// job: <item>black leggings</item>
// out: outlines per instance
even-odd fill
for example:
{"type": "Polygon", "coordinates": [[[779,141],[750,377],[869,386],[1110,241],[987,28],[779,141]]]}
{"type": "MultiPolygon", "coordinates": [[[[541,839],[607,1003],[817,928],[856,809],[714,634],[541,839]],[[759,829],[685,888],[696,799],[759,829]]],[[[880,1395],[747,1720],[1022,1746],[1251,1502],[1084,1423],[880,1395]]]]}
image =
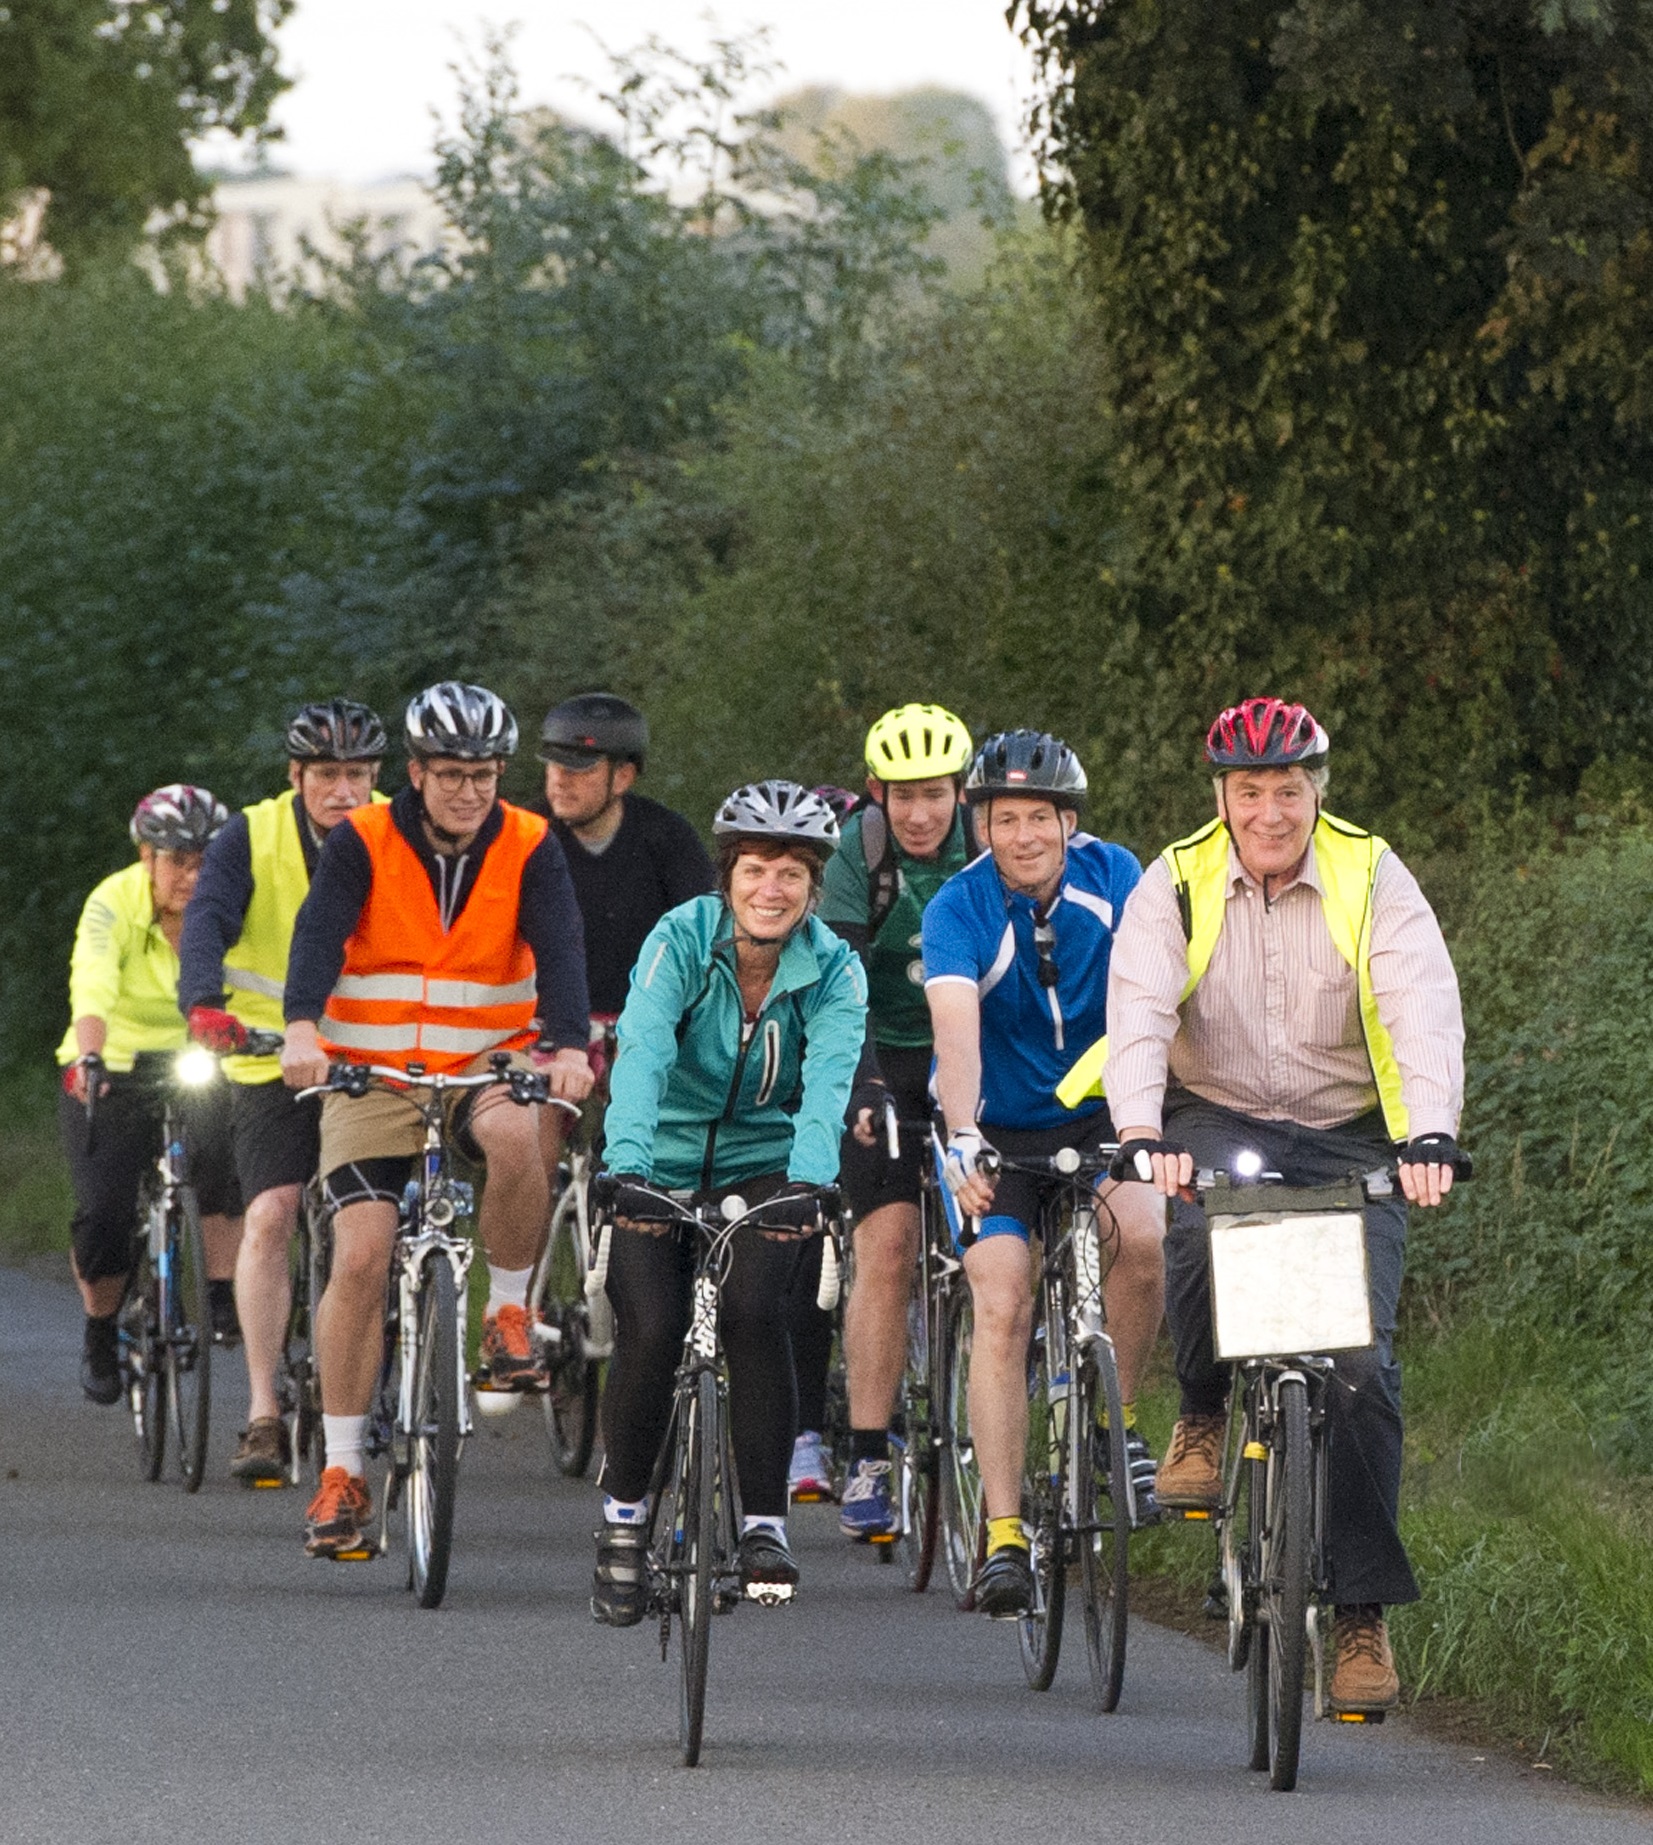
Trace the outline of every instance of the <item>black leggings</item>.
{"type": "MultiPolygon", "coordinates": [[[[614,1228],[606,1288],[615,1311],[616,1337],[603,1400],[604,1488],[617,1499],[636,1502],[647,1492],[669,1420],[674,1380],[691,1316],[694,1251],[686,1236],[614,1228]]],[[[751,1227],[736,1232],[721,1295],[721,1333],[729,1371],[731,1435],[742,1510],[748,1516],[784,1516],[788,1508],[787,1471],[797,1425],[797,1398],[789,1324],[792,1278],[809,1243],[767,1238],[751,1227]]],[[[740,1187],[750,1202],[764,1194],[758,1181],[740,1187]]]]}
{"type": "Polygon", "coordinates": [[[798,1427],[824,1433],[827,1414],[827,1390],[833,1340],[837,1323],[836,1311],[824,1311],[817,1305],[823,1244],[815,1238],[808,1245],[794,1277],[791,1292],[790,1329],[798,1392],[798,1427]]]}

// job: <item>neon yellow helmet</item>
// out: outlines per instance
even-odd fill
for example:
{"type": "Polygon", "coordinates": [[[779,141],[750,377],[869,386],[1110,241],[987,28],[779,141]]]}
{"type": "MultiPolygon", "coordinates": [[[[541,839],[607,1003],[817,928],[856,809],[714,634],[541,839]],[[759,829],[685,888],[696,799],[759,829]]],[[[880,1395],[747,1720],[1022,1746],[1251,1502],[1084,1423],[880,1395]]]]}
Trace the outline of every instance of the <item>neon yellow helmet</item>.
{"type": "Polygon", "coordinates": [[[885,713],[872,726],[866,739],[865,756],[868,772],[884,782],[908,782],[960,775],[971,760],[974,746],[962,720],[938,705],[911,703],[885,713]]]}

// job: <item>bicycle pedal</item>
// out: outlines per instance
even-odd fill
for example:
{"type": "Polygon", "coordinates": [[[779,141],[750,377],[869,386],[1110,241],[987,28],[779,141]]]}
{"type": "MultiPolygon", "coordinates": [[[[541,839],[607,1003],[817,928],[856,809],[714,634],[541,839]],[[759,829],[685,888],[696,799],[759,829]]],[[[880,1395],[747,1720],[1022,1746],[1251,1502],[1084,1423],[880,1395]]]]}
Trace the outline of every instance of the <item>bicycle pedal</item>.
{"type": "Polygon", "coordinates": [[[898,1542],[900,1534],[896,1532],[873,1533],[865,1540],[874,1547],[892,1547],[898,1542]]]}
{"type": "Polygon", "coordinates": [[[1213,1512],[1206,1508],[1161,1508],[1161,1516],[1166,1519],[1188,1522],[1211,1522],[1214,1516],[1213,1512]]]}
{"type": "Polygon", "coordinates": [[[376,1547],[368,1546],[350,1550],[330,1553],[330,1560],[341,1563],[365,1562],[377,1558],[381,1553],[376,1547]]]}
{"type": "Polygon", "coordinates": [[[1356,1711],[1334,1711],[1329,1714],[1335,1722],[1349,1724],[1370,1724],[1381,1725],[1384,1721],[1387,1713],[1383,1711],[1360,1712],[1356,1711]]]}
{"type": "Polygon", "coordinates": [[[792,1503],[797,1505],[812,1504],[831,1504],[836,1502],[833,1494],[829,1491],[806,1490],[797,1492],[792,1495],[792,1503]]]}
{"type": "Polygon", "coordinates": [[[795,1585],[783,1583],[768,1583],[752,1582],[745,1590],[745,1598],[765,1607],[777,1607],[790,1604],[795,1597],[795,1585]]]}
{"type": "Polygon", "coordinates": [[[289,1485],[289,1479],[285,1475],[278,1479],[256,1479],[245,1483],[254,1490],[282,1490],[289,1485]]]}

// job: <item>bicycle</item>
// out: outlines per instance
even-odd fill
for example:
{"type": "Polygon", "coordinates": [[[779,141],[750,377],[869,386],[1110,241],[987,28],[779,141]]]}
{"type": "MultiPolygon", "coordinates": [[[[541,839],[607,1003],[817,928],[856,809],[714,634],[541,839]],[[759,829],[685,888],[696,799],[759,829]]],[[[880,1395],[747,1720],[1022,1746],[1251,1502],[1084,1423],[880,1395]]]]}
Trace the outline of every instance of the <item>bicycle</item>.
{"type": "Polygon", "coordinates": [[[400,1203],[387,1292],[383,1362],[368,1425],[368,1454],[387,1463],[378,1540],[357,1551],[338,1553],[339,1561],[361,1561],[387,1552],[391,1513],[402,1512],[407,1554],[407,1584],[423,1608],[436,1608],[444,1598],[450,1562],[460,1453],[472,1426],[466,1365],[467,1281],[473,1250],[467,1227],[474,1210],[473,1186],[450,1176],[446,1101],[451,1092],[499,1086],[521,1107],[549,1102],[549,1080],[545,1074],[511,1067],[508,1053],[495,1052],[488,1072],[466,1075],[427,1074],[417,1063],[403,1069],[356,1063],[333,1064],[327,1082],[299,1092],[300,1098],[334,1092],[360,1098],[374,1088],[397,1094],[421,1117],[424,1145],[400,1203]]]}
{"type": "Polygon", "coordinates": [[[320,1181],[313,1176],[301,1194],[297,1228],[290,1254],[290,1306],[278,1387],[281,1412],[289,1427],[290,1482],[298,1485],[308,1460],[312,1477],[318,1482],[325,1465],[320,1377],[314,1347],[315,1313],[327,1284],[331,1263],[330,1224],[320,1181]]]}
{"type": "MultiPolygon", "coordinates": [[[[1337,1385],[1336,1355],[1371,1347],[1374,1338],[1366,1274],[1364,1204],[1394,1195],[1393,1171],[1351,1172],[1339,1185],[1290,1187],[1256,1162],[1250,1171],[1199,1171],[1194,1189],[1208,1216],[1215,1356],[1233,1365],[1221,1502],[1216,1511],[1182,1510],[1176,1517],[1217,1524],[1229,1667],[1246,1673],[1249,1767],[1269,1773],[1271,1789],[1291,1792],[1298,1777],[1305,1687],[1311,1668],[1315,1720],[1381,1724],[1384,1712],[1335,1711],[1327,1699],[1321,1614],[1331,1601],[1324,1547],[1328,1500],[1327,1394],[1337,1385]],[[1295,1277],[1290,1291],[1279,1288],[1282,1272],[1295,1277]]],[[[1472,1162],[1462,1157],[1453,1168],[1458,1179],[1471,1177],[1472,1162]]]]}
{"type": "MultiPolygon", "coordinates": [[[[159,1154],[140,1192],[135,1267],[117,1319],[117,1357],[134,1425],[141,1474],[153,1482],[163,1472],[169,1420],[175,1434],[180,1479],[187,1492],[198,1492],[204,1473],[210,1421],[211,1323],[205,1250],[198,1204],[188,1177],[181,1091],[218,1080],[219,1062],[211,1052],[193,1045],[177,1053],[140,1054],[133,1072],[158,1086],[162,1099],[159,1154]]],[[[88,1069],[88,1147],[94,1134],[100,1064],[88,1069]]]]}
{"type": "MultiPolygon", "coordinates": [[[[673,1622],[679,1627],[680,1680],[679,1741],[685,1766],[697,1766],[701,1753],[712,1615],[731,1611],[742,1599],[736,1567],[735,1478],[730,1440],[727,1375],[720,1341],[720,1290],[737,1230],[776,1219],[776,1200],[749,1208],[734,1194],[718,1205],[601,1175],[593,1183],[603,1218],[594,1270],[605,1282],[615,1217],[664,1226],[696,1240],[691,1310],[665,1438],[647,1491],[650,1508],[646,1555],[650,1613],[658,1616],[661,1659],[668,1659],[673,1622]]],[[[791,1233],[826,1236],[817,1300],[823,1311],[832,1311],[839,1294],[838,1192],[829,1186],[814,1192],[815,1227],[791,1233]]],[[[792,1600],[791,1586],[753,1583],[745,1598],[772,1607],[792,1600]]],[[[795,1211],[799,1199],[785,1201],[795,1211]]]]}
{"type": "Polygon", "coordinates": [[[972,1299],[954,1243],[950,1215],[942,1193],[943,1142],[933,1125],[929,1125],[932,1158],[925,1173],[921,1202],[921,1259],[925,1291],[925,1355],[932,1444],[935,1452],[937,1539],[957,1608],[965,1612],[974,1608],[973,1584],[985,1551],[986,1526],[981,1484],[969,1425],[968,1390],[973,1327],[972,1299]]]}

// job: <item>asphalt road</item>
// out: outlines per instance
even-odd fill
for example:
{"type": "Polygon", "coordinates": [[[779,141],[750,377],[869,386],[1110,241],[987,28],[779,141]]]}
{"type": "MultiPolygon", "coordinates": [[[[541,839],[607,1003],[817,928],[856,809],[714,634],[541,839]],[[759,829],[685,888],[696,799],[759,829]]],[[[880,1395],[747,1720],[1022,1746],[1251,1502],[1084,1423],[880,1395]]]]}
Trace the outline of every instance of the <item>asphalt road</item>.
{"type": "Polygon", "coordinates": [[[0,1269],[0,1845],[175,1845],[348,1840],[357,1845],[669,1838],[684,1841],[1013,1841],[1074,1838],[1372,1845],[1605,1845],[1653,1839],[1653,1816],[1570,1793],[1508,1763],[1428,1739],[1403,1717],[1380,1728],[1310,1726],[1299,1792],[1277,1796],[1244,1767],[1241,1682],[1196,1641],[1136,1623],[1122,1711],[1105,1719],[1090,1709],[1081,1647],[1043,1697],[1025,1690],[1013,1630],[955,1614],[943,1594],[907,1595],[896,1573],[842,1544],[827,1508],[806,1508],[793,1521],[806,1582],[792,1611],[741,1610],[714,1627],[704,1764],[690,1772],[676,1758],[676,1667],[661,1665],[649,1625],[623,1634],[594,1627],[586,1611],[594,1489],[554,1479],[534,1411],[484,1425],[465,1456],[454,1566],[445,1607],[423,1613],[403,1590],[397,1561],[337,1567],[303,1558],[298,1492],[245,1493],[226,1479],[233,1417],[218,1417],[210,1475],[199,1496],[139,1481],[126,1412],[86,1405],[76,1382],[78,1308],[67,1285],[0,1269]]]}

